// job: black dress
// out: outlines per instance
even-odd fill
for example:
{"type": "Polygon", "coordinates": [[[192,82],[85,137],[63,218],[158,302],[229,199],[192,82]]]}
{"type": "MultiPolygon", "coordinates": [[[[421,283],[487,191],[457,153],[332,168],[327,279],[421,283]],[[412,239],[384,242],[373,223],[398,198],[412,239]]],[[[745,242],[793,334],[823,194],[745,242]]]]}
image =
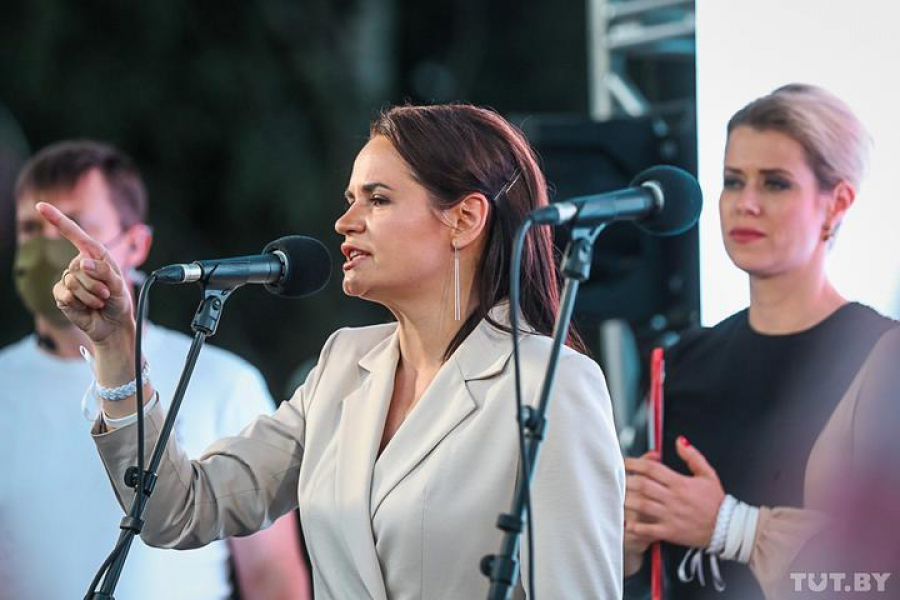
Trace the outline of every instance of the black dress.
{"type": "MultiPolygon", "coordinates": [[[[665,403],[663,453],[666,466],[687,475],[689,471],[676,453],[674,440],[682,434],[704,455],[717,472],[725,492],[750,505],[802,507],[805,468],[814,442],[877,340],[897,323],[858,303],[848,303],[809,330],[787,335],[763,335],[751,329],[746,308],[713,327],[688,332],[666,356],[665,403]]],[[[706,588],[695,581],[684,584],[677,579],[677,568],[688,548],[664,543],[666,598],[679,600],[717,598],[763,599],[762,591],[747,566],[733,561],[719,561],[726,589],[721,595],[711,585],[708,564],[705,560],[706,588]]],[[[645,559],[642,571],[626,580],[626,598],[646,597],[650,561],[645,559]]]]}

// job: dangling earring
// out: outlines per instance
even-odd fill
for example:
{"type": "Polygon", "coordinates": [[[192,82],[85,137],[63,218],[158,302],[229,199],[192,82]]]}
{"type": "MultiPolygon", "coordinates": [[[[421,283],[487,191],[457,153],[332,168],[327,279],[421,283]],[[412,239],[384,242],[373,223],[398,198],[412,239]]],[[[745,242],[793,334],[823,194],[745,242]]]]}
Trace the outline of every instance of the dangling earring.
{"type": "Polygon", "coordinates": [[[826,225],[823,228],[822,241],[827,242],[832,239],[833,234],[833,230],[830,225],[826,225]]]}
{"type": "Polygon", "coordinates": [[[454,258],[454,317],[456,321],[460,321],[461,319],[460,285],[460,262],[459,249],[456,240],[453,240],[454,258]]]}

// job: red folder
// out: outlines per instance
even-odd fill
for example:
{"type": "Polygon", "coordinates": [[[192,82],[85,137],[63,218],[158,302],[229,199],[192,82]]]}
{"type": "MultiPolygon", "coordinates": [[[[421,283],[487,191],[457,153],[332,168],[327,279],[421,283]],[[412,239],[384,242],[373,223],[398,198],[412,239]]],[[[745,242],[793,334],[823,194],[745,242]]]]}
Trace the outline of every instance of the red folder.
{"type": "MultiPolygon", "coordinates": [[[[651,353],[650,404],[648,415],[649,449],[657,452],[660,460],[662,460],[663,422],[663,384],[665,377],[664,361],[662,348],[656,346],[651,353]]],[[[654,543],[651,547],[651,600],[663,600],[662,553],[660,543],[654,543]]]]}

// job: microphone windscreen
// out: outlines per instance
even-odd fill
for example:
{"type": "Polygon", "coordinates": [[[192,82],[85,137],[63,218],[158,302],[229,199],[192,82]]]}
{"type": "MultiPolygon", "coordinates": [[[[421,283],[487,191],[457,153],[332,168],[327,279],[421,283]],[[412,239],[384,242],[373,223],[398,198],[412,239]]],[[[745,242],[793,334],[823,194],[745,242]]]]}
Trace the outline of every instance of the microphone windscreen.
{"type": "Polygon", "coordinates": [[[691,228],[698,220],[702,207],[702,194],[700,186],[696,178],[688,172],[676,167],[663,165],[652,167],[638,174],[630,185],[635,187],[654,182],[662,190],[663,198],[662,208],[648,217],[635,222],[636,226],[651,234],[665,236],[681,234],[691,228]]]}
{"type": "Polygon", "coordinates": [[[319,241],[313,238],[299,235],[292,235],[283,237],[271,242],[264,248],[263,253],[271,253],[279,250],[288,258],[284,276],[276,283],[265,285],[266,289],[276,295],[291,298],[298,298],[316,293],[326,285],[330,278],[332,268],[330,255],[326,247],[319,241]]]}

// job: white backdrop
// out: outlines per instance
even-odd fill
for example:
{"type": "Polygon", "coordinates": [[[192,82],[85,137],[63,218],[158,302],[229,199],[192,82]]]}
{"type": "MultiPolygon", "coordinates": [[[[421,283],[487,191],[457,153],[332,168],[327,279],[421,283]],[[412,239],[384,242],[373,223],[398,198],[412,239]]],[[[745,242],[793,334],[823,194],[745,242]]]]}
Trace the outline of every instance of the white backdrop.
{"type": "Polygon", "coordinates": [[[845,219],[828,260],[829,275],[846,298],[859,300],[897,318],[900,314],[900,195],[896,192],[900,161],[900,23],[894,17],[898,9],[884,0],[723,0],[696,0],[699,172],[704,195],[704,208],[700,224],[702,322],[708,326],[749,304],[747,277],[733,266],[723,248],[718,223],[718,199],[721,187],[726,122],[743,104],[789,82],[815,83],[828,89],[847,102],[872,134],[874,144],[868,171],[855,204],[845,219]]]}

